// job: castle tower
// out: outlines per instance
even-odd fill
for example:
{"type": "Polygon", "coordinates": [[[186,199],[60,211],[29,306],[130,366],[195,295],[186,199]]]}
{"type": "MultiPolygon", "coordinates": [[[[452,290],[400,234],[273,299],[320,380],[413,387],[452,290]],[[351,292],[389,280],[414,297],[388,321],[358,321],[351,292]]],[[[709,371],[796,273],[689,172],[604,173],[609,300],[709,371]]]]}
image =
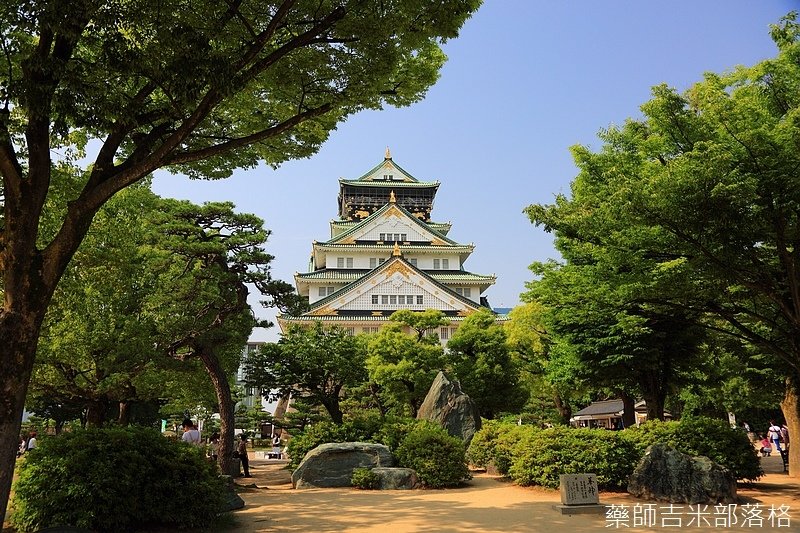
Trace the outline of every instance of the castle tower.
{"type": "Polygon", "coordinates": [[[437,332],[444,343],[450,338],[464,317],[489,304],[481,294],[496,281],[495,276],[475,274],[464,269],[464,263],[474,249],[474,245],[457,243],[447,237],[451,224],[431,221],[430,217],[439,182],[421,182],[394,162],[388,149],[383,161],[357,180],[340,179],[339,218],[330,222],[330,240],[314,243],[308,272],[295,274],[295,281],[299,294],[308,298],[311,310],[299,317],[279,316],[278,321],[283,330],[289,323],[309,323],[313,321],[340,325],[354,334],[376,332],[394,311],[405,308],[416,311],[439,309],[451,322],[437,332]]]}

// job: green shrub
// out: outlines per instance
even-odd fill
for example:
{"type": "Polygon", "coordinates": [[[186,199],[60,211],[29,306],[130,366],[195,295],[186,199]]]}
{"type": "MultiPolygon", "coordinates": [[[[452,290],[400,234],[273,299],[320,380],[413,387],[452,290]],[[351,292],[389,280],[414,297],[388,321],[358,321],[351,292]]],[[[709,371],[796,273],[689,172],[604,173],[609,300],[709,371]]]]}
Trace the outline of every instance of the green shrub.
{"type": "Polygon", "coordinates": [[[521,440],[527,438],[540,430],[532,425],[518,425],[514,422],[496,421],[485,421],[481,429],[474,435],[467,452],[467,457],[470,463],[479,467],[487,467],[491,464],[503,475],[507,475],[513,459],[513,451],[516,444],[521,440]]]}
{"type": "Polygon", "coordinates": [[[513,458],[508,474],[519,485],[537,485],[554,488],[559,487],[559,474],[593,473],[597,475],[598,485],[602,488],[623,488],[641,456],[636,447],[619,432],[590,429],[576,429],[564,427],[556,427],[528,433],[521,438],[513,447],[511,454],[513,458]]]}
{"type": "Polygon", "coordinates": [[[432,488],[439,488],[457,485],[471,477],[466,463],[464,443],[459,438],[450,436],[445,430],[433,423],[418,423],[403,439],[395,451],[400,466],[414,469],[421,482],[432,488]]]}
{"type": "Polygon", "coordinates": [[[208,526],[216,516],[221,506],[224,488],[215,465],[206,461],[200,448],[168,441],[156,431],[143,428],[112,428],[77,431],[42,440],[37,448],[27,455],[21,466],[19,479],[15,487],[13,522],[18,531],[33,531],[52,526],[73,526],[102,531],[123,531],[141,527],[200,528],[208,526]]]}
{"type": "Polygon", "coordinates": [[[646,448],[656,442],[661,442],[673,447],[682,452],[692,455],[702,455],[729,469],[737,479],[756,480],[763,474],[757,452],[743,431],[730,427],[726,421],[701,417],[691,417],[675,422],[650,421],[637,428],[631,428],[623,432],[636,446],[642,455],[646,448]]]}
{"type": "Polygon", "coordinates": [[[355,487],[366,490],[373,490],[379,488],[380,481],[380,477],[369,468],[358,468],[353,471],[351,479],[351,484],[355,487]]]}
{"type": "Polygon", "coordinates": [[[384,419],[371,415],[362,417],[357,417],[347,420],[340,426],[328,421],[317,423],[307,427],[304,432],[293,436],[287,446],[287,451],[290,461],[289,465],[290,469],[296,469],[308,451],[324,443],[341,442],[372,442],[385,444],[392,450],[396,449],[402,439],[417,424],[416,420],[390,417],[384,419]]]}

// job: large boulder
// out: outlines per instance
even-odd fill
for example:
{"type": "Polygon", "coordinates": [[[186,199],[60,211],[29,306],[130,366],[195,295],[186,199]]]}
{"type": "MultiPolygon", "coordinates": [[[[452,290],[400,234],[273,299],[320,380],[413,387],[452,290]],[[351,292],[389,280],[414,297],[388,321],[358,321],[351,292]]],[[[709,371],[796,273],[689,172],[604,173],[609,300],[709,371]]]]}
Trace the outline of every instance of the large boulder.
{"type": "Polygon", "coordinates": [[[294,488],[324,487],[346,487],[351,486],[351,478],[354,470],[359,468],[389,467],[394,466],[394,460],[388,447],[380,444],[357,442],[346,442],[344,443],[331,443],[323,444],[309,451],[292,475],[292,483],[294,488]]]}
{"type": "Polygon", "coordinates": [[[480,417],[474,404],[467,394],[462,391],[458,382],[447,378],[443,372],[439,372],[418,411],[417,418],[434,421],[440,424],[450,435],[462,438],[467,446],[474,435],[481,427],[480,417]]]}
{"type": "Polygon", "coordinates": [[[680,452],[666,445],[658,443],[650,447],[631,476],[628,485],[628,493],[645,499],[689,504],[708,503],[736,503],[736,481],[732,472],[703,456],[691,456],[680,452]]]}
{"type": "Polygon", "coordinates": [[[389,490],[412,489],[419,487],[419,481],[415,471],[409,468],[376,467],[372,469],[372,472],[378,475],[379,481],[378,488],[382,490],[389,490]]]}

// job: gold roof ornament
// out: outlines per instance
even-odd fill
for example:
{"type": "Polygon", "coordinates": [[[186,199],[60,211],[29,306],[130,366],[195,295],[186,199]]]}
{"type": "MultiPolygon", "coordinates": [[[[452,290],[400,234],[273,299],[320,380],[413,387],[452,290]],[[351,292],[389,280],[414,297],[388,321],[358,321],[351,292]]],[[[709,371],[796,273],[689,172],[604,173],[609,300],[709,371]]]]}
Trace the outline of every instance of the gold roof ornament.
{"type": "Polygon", "coordinates": [[[392,191],[394,190],[390,191],[389,202],[392,203],[396,203],[396,197],[394,191],[392,191]]]}
{"type": "Polygon", "coordinates": [[[393,257],[399,257],[403,254],[401,254],[399,244],[396,242],[395,242],[392,254],[393,257]]]}
{"type": "Polygon", "coordinates": [[[388,160],[392,159],[389,147],[387,145],[385,153],[385,159],[388,160]]]}

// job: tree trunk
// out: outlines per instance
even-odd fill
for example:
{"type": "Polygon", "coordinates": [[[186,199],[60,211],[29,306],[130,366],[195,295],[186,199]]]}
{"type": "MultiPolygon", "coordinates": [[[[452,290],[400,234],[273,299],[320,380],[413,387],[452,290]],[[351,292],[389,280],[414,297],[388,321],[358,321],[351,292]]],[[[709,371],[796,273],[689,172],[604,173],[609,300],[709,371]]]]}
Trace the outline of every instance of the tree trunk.
{"type": "Polygon", "coordinates": [[[624,428],[635,426],[636,422],[635,409],[635,399],[624,391],[619,391],[619,394],[623,402],[623,412],[622,419],[624,428]]]}
{"type": "Polygon", "coordinates": [[[273,416],[274,419],[280,419],[284,417],[288,408],[290,401],[291,394],[286,393],[278,400],[273,416]]]}
{"type": "Polygon", "coordinates": [[[88,403],[86,416],[87,420],[87,427],[92,428],[102,428],[105,422],[107,407],[107,403],[102,400],[93,400],[88,403]]]}
{"type": "Polygon", "coordinates": [[[321,398],[321,402],[331,417],[335,424],[340,425],[343,423],[343,414],[340,408],[338,398],[338,388],[336,393],[331,395],[327,395],[321,398]]]}
{"type": "Polygon", "coordinates": [[[238,475],[238,469],[234,471],[233,453],[235,449],[234,440],[235,418],[234,404],[227,375],[215,354],[210,349],[198,349],[197,354],[205,368],[212,382],[219,406],[220,422],[220,436],[218,452],[218,462],[221,472],[228,475],[238,475]]]}
{"type": "MultiPolygon", "coordinates": [[[[0,525],[4,519],[10,493],[19,440],[22,418],[27,390],[31,375],[37,347],[40,328],[46,307],[46,303],[40,310],[24,312],[16,312],[4,310],[0,313],[0,345],[3,351],[0,361],[0,423],[0,525]]],[[[5,299],[8,305],[10,297],[10,290],[6,287],[5,299]]]]}
{"type": "Polygon", "coordinates": [[[795,478],[800,478],[800,379],[788,377],[785,382],[785,393],[781,405],[782,412],[789,432],[789,476],[795,478]]]}
{"type": "Polygon", "coordinates": [[[569,426],[572,412],[571,407],[568,402],[564,401],[559,391],[555,389],[552,395],[555,407],[559,415],[562,424],[569,426]]]}
{"type": "Polygon", "coordinates": [[[130,401],[119,401],[119,412],[117,422],[119,426],[124,427],[129,426],[130,416],[130,401]]]}

